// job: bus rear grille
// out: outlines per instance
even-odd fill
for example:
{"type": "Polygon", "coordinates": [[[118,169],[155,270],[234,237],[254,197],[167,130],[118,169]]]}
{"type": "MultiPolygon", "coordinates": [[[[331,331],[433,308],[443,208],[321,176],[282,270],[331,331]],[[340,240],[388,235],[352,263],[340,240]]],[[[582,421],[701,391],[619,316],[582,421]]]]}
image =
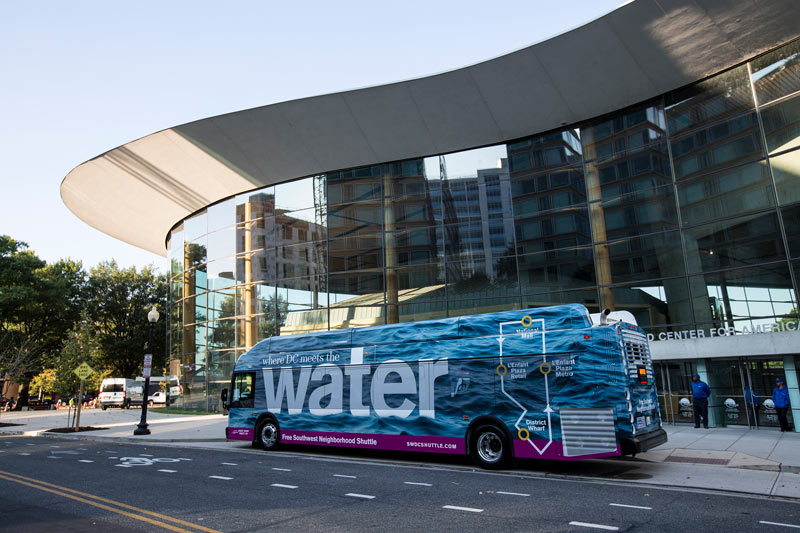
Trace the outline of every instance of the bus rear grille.
{"type": "Polygon", "coordinates": [[[648,380],[652,381],[653,377],[653,369],[647,339],[644,334],[626,329],[621,330],[629,376],[630,378],[634,379],[638,377],[638,365],[646,367],[648,380]]]}
{"type": "Polygon", "coordinates": [[[559,413],[561,418],[562,440],[564,455],[570,457],[617,451],[617,445],[613,409],[561,409],[559,413]]]}

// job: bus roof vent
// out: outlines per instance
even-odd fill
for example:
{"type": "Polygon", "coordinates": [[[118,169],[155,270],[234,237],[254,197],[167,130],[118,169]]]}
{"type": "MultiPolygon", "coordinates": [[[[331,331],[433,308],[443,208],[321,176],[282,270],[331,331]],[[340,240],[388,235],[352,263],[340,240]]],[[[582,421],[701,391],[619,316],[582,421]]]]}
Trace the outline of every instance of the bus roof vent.
{"type": "Polygon", "coordinates": [[[611,311],[606,314],[605,323],[602,318],[603,313],[593,313],[589,315],[593,326],[605,325],[603,324],[607,323],[624,322],[639,326],[633,314],[628,311],[611,311]]]}

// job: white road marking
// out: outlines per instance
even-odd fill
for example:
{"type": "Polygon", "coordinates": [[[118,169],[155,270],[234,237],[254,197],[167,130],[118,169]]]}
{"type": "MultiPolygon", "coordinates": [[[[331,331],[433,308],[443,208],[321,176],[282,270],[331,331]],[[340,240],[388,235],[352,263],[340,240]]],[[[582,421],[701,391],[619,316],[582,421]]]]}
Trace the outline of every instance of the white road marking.
{"type": "Polygon", "coordinates": [[[95,461],[89,460],[80,460],[77,462],[88,463],[92,463],[95,461]]]}
{"type": "Polygon", "coordinates": [[[177,471],[178,470],[162,469],[157,470],[160,472],[171,473],[176,473],[177,471]]]}
{"type": "Polygon", "coordinates": [[[51,445],[48,447],[55,448],[60,448],[60,445],[51,445]]]}
{"type": "Polygon", "coordinates": [[[24,456],[28,456],[32,455],[30,453],[22,452],[23,453],[18,453],[18,455],[24,456]]]}
{"type": "Polygon", "coordinates": [[[183,461],[192,461],[192,459],[190,458],[177,458],[178,460],[183,461]]]}
{"type": "Polygon", "coordinates": [[[279,468],[272,468],[272,470],[279,471],[289,472],[293,471],[291,469],[279,468]]]}
{"type": "Polygon", "coordinates": [[[269,486],[280,488],[292,489],[296,489],[299,487],[298,486],[282,484],[279,484],[275,483],[277,484],[272,484],[269,486]]]}
{"type": "Polygon", "coordinates": [[[139,456],[144,457],[153,457],[153,455],[149,454],[139,454],[139,456]]]}
{"type": "Polygon", "coordinates": [[[153,464],[153,462],[151,459],[142,457],[121,457],[120,460],[124,465],[131,466],[149,466],[153,464]]]}
{"type": "Polygon", "coordinates": [[[375,497],[376,496],[354,493],[346,493],[345,496],[357,498],[366,499],[374,499],[375,497]]]}
{"type": "Polygon", "coordinates": [[[213,476],[209,476],[207,477],[214,479],[227,480],[231,480],[234,478],[230,477],[221,476],[211,475],[213,476]]]}
{"type": "Polygon", "coordinates": [[[117,464],[113,466],[129,468],[133,466],[134,465],[126,464],[117,464]]]}
{"type": "Polygon", "coordinates": [[[596,524],[573,521],[568,524],[570,525],[605,530],[614,531],[618,531],[619,527],[596,524]]]}
{"type": "Polygon", "coordinates": [[[219,464],[222,464],[220,465],[233,466],[237,466],[237,464],[235,463],[224,462],[219,464]]]}
{"type": "Polygon", "coordinates": [[[763,524],[780,526],[792,528],[796,528],[800,529],[800,525],[788,524],[784,523],[780,523],[768,521],[760,521],[759,523],[763,524]]]}
{"type": "Polygon", "coordinates": [[[333,477],[347,478],[350,479],[357,479],[357,476],[345,475],[337,474],[333,474],[333,477]]]}
{"type": "Polygon", "coordinates": [[[46,456],[50,459],[60,459],[60,457],[54,456],[46,456]]]}
{"type": "Polygon", "coordinates": [[[446,505],[442,507],[445,509],[464,511],[478,513],[485,511],[482,509],[473,508],[457,506],[446,505]]]}
{"type": "Polygon", "coordinates": [[[622,504],[610,503],[608,504],[611,506],[638,509],[648,510],[652,510],[652,507],[640,506],[622,504]]]}
{"type": "Polygon", "coordinates": [[[494,492],[497,494],[509,495],[516,496],[529,497],[530,495],[531,494],[521,493],[509,492],[499,491],[494,492]]]}
{"type": "Polygon", "coordinates": [[[108,457],[108,459],[111,459],[114,460],[119,458],[116,456],[110,457],[112,456],[108,457]]]}
{"type": "Polygon", "coordinates": [[[35,444],[27,443],[29,444],[25,444],[28,446],[35,446],[35,444]]]}
{"type": "Polygon", "coordinates": [[[429,483],[417,482],[407,482],[407,481],[403,483],[408,485],[423,486],[427,486],[429,487],[433,485],[429,483]]]}

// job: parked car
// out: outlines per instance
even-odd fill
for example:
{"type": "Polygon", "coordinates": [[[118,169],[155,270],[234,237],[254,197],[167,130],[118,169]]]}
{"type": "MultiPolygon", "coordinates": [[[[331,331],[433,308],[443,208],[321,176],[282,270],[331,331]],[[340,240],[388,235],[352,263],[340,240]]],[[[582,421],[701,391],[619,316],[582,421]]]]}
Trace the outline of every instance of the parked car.
{"type": "Polygon", "coordinates": [[[161,405],[166,405],[166,393],[163,391],[157,391],[148,397],[148,406],[161,405]]]}

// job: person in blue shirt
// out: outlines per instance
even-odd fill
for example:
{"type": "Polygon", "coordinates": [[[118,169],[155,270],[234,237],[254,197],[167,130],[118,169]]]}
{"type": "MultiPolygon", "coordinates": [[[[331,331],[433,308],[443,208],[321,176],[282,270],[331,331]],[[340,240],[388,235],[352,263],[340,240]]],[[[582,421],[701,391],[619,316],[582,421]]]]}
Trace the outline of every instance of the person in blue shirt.
{"type": "Polygon", "coordinates": [[[699,374],[695,373],[692,377],[692,390],[694,414],[695,424],[694,428],[699,428],[702,419],[704,429],[708,429],[708,403],[711,392],[709,387],[705,382],[701,381],[699,374]]]}
{"type": "Polygon", "coordinates": [[[749,387],[745,388],[745,399],[747,415],[750,427],[758,427],[760,424],[760,411],[761,405],[759,396],[756,391],[749,387]]]}
{"type": "Polygon", "coordinates": [[[780,424],[781,432],[789,431],[789,428],[787,416],[788,409],[790,406],[790,402],[788,389],[785,384],[783,378],[776,378],[776,386],[773,391],[772,398],[780,424]]]}

